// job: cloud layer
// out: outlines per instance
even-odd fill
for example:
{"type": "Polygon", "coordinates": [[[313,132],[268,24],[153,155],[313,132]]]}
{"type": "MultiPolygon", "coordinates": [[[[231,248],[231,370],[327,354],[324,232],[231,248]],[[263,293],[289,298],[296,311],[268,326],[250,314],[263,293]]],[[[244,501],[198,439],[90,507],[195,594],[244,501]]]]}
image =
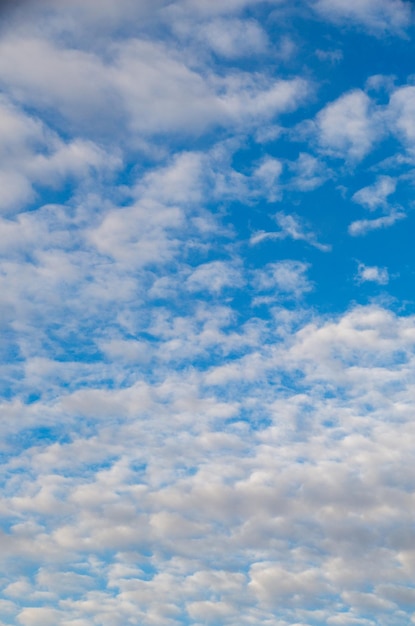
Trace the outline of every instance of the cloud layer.
{"type": "Polygon", "coordinates": [[[372,2],[253,0],[148,2],[44,1],[2,5],[0,36],[0,297],[2,518],[0,626],[153,626],[318,626],[322,625],[403,626],[415,620],[413,528],[415,349],[412,240],[415,129],[411,69],[405,62],[412,48],[413,18],[410,4],[399,0],[372,2]],[[355,62],[355,49],[368,51],[359,68],[355,62]]]}

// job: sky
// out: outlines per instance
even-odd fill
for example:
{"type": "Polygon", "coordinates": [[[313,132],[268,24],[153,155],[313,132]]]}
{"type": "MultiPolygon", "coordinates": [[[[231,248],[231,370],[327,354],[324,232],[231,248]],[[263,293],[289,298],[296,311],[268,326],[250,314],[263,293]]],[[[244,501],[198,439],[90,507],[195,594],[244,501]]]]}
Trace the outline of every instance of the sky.
{"type": "Polygon", "coordinates": [[[415,621],[415,261],[414,257],[415,115],[415,5],[408,0],[12,0],[0,3],[0,560],[0,626],[407,626],[415,621]]]}

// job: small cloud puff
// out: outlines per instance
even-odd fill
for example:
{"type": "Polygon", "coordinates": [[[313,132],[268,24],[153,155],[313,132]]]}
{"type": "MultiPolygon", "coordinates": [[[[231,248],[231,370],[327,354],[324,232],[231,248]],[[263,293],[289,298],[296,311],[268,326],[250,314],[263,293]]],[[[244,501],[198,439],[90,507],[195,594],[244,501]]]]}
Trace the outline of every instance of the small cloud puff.
{"type": "Polygon", "coordinates": [[[387,268],[381,268],[377,266],[367,266],[363,263],[359,263],[358,268],[358,272],[356,276],[356,280],[360,283],[367,282],[374,282],[380,285],[386,285],[389,281],[389,274],[387,268]]]}
{"type": "Polygon", "coordinates": [[[234,267],[231,263],[222,261],[213,261],[198,266],[191,274],[187,280],[187,285],[190,291],[207,291],[213,293],[218,293],[227,288],[241,287],[244,283],[240,269],[238,267],[234,267]]]}
{"type": "Polygon", "coordinates": [[[255,284],[259,292],[275,292],[289,298],[299,298],[307,292],[312,290],[312,285],[306,275],[309,268],[309,264],[294,260],[285,260],[267,264],[264,269],[255,271],[255,284]]]}

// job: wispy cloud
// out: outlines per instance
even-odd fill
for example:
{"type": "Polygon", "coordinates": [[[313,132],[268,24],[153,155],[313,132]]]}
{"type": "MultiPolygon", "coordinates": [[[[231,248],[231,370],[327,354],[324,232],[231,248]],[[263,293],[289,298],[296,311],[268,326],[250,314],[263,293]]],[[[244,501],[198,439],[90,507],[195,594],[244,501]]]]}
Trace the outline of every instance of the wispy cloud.
{"type": "Polygon", "coordinates": [[[274,218],[280,230],[272,232],[260,231],[251,236],[250,243],[251,245],[255,245],[267,240],[280,240],[288,238],[299,241],[304,241],[310,245],[322,251],[326,252],[331,250],[331,246],[327,244],[322,244],[318,242],[315,233],[307,229],[306,225],[304,223],[298,216],[286,214],[283,212],[279,212],[275,214],[274,218]]]}
{"type": "Polygon", "coordinates": [[[355,236],[364,235],[371,231],[386,228],[394,225],[399,220],[406,218],[406,214],[402,211],[398,210],[391,211],[388,215],[374,219],[370,219],[356,220],[349,225],[348,231],[350,235],[355,236]]]}
{"type": "Polygon", "coordinates": [[[408,3],[401,0],[362,0],[358,2],[347,2],[347,0],[316,0],[313,7],[324,17],[335,22],[360,26],[380,36],[386,32],[390,32],[400,35],[404,35],[406,29],[410,26],[411,18],[411,9],[408,3]]]}

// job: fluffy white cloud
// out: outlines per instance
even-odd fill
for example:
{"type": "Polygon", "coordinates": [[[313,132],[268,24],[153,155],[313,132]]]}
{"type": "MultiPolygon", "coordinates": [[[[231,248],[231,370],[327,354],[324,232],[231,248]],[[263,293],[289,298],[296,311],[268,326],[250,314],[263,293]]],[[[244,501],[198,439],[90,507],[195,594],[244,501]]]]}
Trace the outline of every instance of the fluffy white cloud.
{"type": "Polygon", "coordinates": [[[14,524],[8,540],[11,557],[18,548],[20,561],[33,558],[33,545],[42,546],[43,564],[35,579],[27,578],[8,586],[8,597],[27,597],[18,619],[22,624],[87,622],[91,618],[115,625],[140,614],[141,623],[180,623],[190,618],[229,624],[252,624],[271,621],[277,609],[287,624],[296,620],[341,622],[314,598],[328,598],[342,609],[341,615],[361,621],[367,607],[377,608],[380,623],[388,624],[384,612],[399,622],[399,606],[412,600],[409,585],[413,575],[410,534],[410,490],[414,477],[411,466],[414,433],[411,418],[414,378],[413,348],[415,341],[412,318],[400,318],[378,307],[359,307],[336,319],[312,321],[279,343],[272,332],[259,349],[258,341],[229,378],[225,370],[216,374],[191,371],[144,386],[136,384],[126,389],[77,391],[53,409],[56,415],[82,415],[87,430],[77,433],[72,442],[46,443],[21,453],[9,468],[29,467],[33,475],[15,474],[12,491],[2,497],[10,516],[25,514],[27,520],[42,516],[47,526],[14,524]],[[304,389],[286,387],[283,395],[276,388],[276,380],[301,371],[304,389]],[[239,404],[212,392],[212,383],[229,392],[231,385],[242,384],[239,404]],[[238,418],[242,410],[254,416],[259,410],[268,417],[255,428],[238,418]],[[36,603],[47,593],[48,607],[38,607],[36,603]],[[390,539],[386,549],[382,541],[386,531],[390,539]],[[318,549],[323,535],[325,550],[318,549]]]}
{"type": "Polygon", "coordinates": [[[359,263],[358,269],[357,280],[360,282],[375,282],[381,285],[386,285],[389,281],[389,274],[387,268],[380,268],[377,266],[366,266],[365,264],[359,263]]]}
{"type": "MultiPolygon", "coordinates": [[[[410,86],[393,91],[389,105],[378,106],[362,90],[349,91],[330,103],[317,101],[303,114],[297,108],[309,95],[315,47],[303,49],[294,29],[299,10],[307,20],[306,5],[289,6],[285,1],[230,0],[224,1],[38,0],[6,13],[0,44],[0,180],[5,215],[0,220],[0,445],[2,469],[0,553],[3,593],[0,610],[4,624],[78,626],[221,624],[225,626],[360,624],[405,626],[411,618],[415,564],[413,545],[415,346],[414,316],[378,306],[357,306],[332,314],[326,297],[319,314],[319,262],[334,272],[318,238],[318,221],[330,203],[323,184],[331,179],[350,188],[350,169],[326,165],[334,155],[356,166],[382,138],[386,127],[411,148],[410,86]],[[319,141],[296,132],[320,109],[312,125],[319,141]],[[289,112],[285,130],[273,118],[289,112]],[[264,240],[275,240],[275,245],[253,247],[264,240]]],[[[407,180],[400,169],[357,191],[353,199],[370,209],[384,209],[381,218],[351,223],[351,235],[390,225],[405,216],[386,202],[393,191],[399,196],[407,180]]],[[[362,252],[356,280],[343,276],[359,298],[364,280],[387,286],[388,270],[367,263],[362,252]]],[[[320,1],[320,15],[337,20],[348,9],[352,22],[373,23],[372,3],[337,7],[335,18],[320,1]]],[[[393,3],[380,3],[378,33],[393,3]]],[[[411,154],[396,158],[394,167],[411,166],[411,154]]],[[[321,60],[343,62],[339,55],[319,55],[321,60]]],[[[330,221],[330,238],[341,239],[330,221]]]]}
{"type": "MultiPolygon", "coordinates": [[[[136,38],[113,46],[109,60],[93,52],[67,48],[41,38],[20,38],[11,36],[3,39],[0,45],[0,82],[12,92],[15,98],[32,104],[39,108],[50,107],[81,131],[104,135],[124,125],[131,132],[146,135],[180,131],[193,134],[217,125],[250,124],[269,119],[280,113],[294,109],[306,98],[309,88],[305,79],[273,80],[264,76],[248,76],[242,73],[219,76],[211,72],[207,76],[187,65],[185,56],[161,43],[136,38]]],[[[128,138],[124,129],[124,141],[128,138]]]]}
{"type": "Polygon", "coordinates": [[[380,176],[374,184],[363,188],[357,191],[352,197],[353,201],[362,205],[372,211],[380,207],[383,208],[388,207],[387,198],[395,192],[397,183],[396,179],[389,176],[380,176]]]}
{"type": "Polygon", "coordinates": [[[412,154],[415,146],[415,108],[413,102],[415,91],[415,87],[408,85],[399,88],[394,91],[391,96],[388,108],[389,121],[392,131],[395,132],[412,154]]]}
{"type": "Polygon", "coordinates": [[[119,168],[122,162],[118,155],[103,150],[92,142],[77,138],[65,142],[38,119],[24,112],[3,96],[0,103],[0,133],[1,141],[0,156],[1,160],[0,171],[1,186],[0,199],[0,208],[2,212],[18,211],[23,209],[27,203],[36,197],[35,186],[38,185],[55,188],[64,185],[70,178],[81,179],[88,178],[92,170],[108,173],[119,168]]]}
{"type": "Polygon", "coordinates": [[[347,159],[353,161],[361,160],[370,152],[374,144],[382,138],[384,133],[382,116],[377,111],[370,99],[363,91],[357,90],[345,94],[325,107],[318,115],[316,120],[317,138],[321,148],[330,155],[347,159]]]}
{"type": "Polygon", "coordinates": [[[410,24],[411,18],[411,8],[410,3],[400,0],[316,0],[313,7],[324,17],[335,22],[337,22],[361,26],[376,34],[381,35],[386,32],[390,32],[402,35],[410,24]]]}

